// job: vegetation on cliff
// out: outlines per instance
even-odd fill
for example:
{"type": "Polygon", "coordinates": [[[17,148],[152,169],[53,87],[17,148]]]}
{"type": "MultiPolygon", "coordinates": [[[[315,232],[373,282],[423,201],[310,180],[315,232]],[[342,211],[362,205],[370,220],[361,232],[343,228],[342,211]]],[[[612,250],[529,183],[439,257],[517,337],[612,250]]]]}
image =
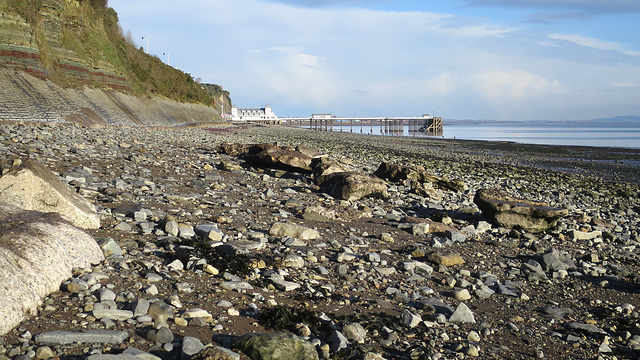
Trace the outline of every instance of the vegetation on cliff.
{"type": "MultiPolygon", "coordinates": [[[[53,81],[66,87],[82,86],[87,84],[127,90],[137,95],[159,96],[182,102],[206,104],[221,109],[220,103],[230,103],[229,94],[216,85],[207,91],[189,74],[169,66],[155,56],[147,54],[135,45],[130,36],[125,36],[119,24],[117,12],[108,6],[107,0],[0,0],[0,8],[3,17],[17,15],[27,23],[31,34],[22,34],[22,38],[29,37],[27,46],[36,47],[39,54],[39,60],[47,71],[43,74],[53,81]],[[97,72],[107,73],[107,76],[96,77],[90,75],[97,72]],[[121,78],[123,86],[115,86],[121,78]],[[117,79],[110,83],[102,79],[117,79]]],[[[7,35],[7,41],[12,41],[11,37],[7,35]]],[[[16,38],[14,30],[11,35],[16,38]]],[[[26,46],[22,40],[21,46],[26,46]]]]}

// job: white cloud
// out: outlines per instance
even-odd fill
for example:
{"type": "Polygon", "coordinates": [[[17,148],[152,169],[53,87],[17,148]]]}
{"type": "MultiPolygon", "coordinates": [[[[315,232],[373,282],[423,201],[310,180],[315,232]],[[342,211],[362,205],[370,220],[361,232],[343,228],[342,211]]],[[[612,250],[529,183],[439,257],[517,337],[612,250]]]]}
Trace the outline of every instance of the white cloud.
{"type": "Polygon", "coordinates": [[[511,70],[487,69],[475,75],[472,80],[479,91],[485,97],[493,101],[500,100],[504,101],[517,100],[522,100],[528,97],[536,97],[547,94],[556,94],[560,89],[560,81],[554,80],[522,70],[511,70]]]}
{"type": "Polygon", "coordinates": [[[611,85],[615,87],[626,88],[631,88],[640,87],[640,84],[633,83],[617,82],[611,82],[611,85]]]}
{"type": "Polygon", "coordinates": [[[263,51],[250,59],[248,69],[252,78],[258,83],[258,87],[270,92],[275,92],[283,101],[312,103],[319,104],[326,104],[332,99],[334,92],[331,77],[324,65],[325,59],[319,56],[304,53],[302,48],[279,46],[263,51]]]}
{"type": "Polygon", "coordinates": [[[605,41],[595,38],[588,37],[577,34],[551,34],[547,36],[552,39],[559,40],[568,41],[580,46],[592,48],[605,51],[617,51],[627,55],[636,56],[640,56],[640,52],[624,50],[623,46],[617,42],[605,41]]]}
{"type": "Polygon", "coordinates": [[[604,14],[621,13],[640,12],[640,3],[632,0],[609,0],[605,1],[599,0],[467,0],[470,4],[481,6],[493,6],[509,8],[544,9],[565,9],[568,11],[577,11],[589,14],[604,14]]]}
{"type": "Polygon", "coordinates": [[[516,28],[493,25],[485,24],[481,24],[477,25],[469,26],[454,27],[450,28],[446,27],[441,28],[440,30],[453,37],[468,38],[495,37],[503,37],[512,32],[516,31],[516,28]]]}

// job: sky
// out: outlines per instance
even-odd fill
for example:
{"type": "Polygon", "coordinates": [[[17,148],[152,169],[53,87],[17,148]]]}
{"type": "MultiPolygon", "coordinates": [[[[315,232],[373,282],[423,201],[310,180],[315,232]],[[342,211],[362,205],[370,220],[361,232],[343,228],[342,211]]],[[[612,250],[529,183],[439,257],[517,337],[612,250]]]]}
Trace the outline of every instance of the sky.
{"type": "Polygon", "coordinates": [[[338,116],[418,116],[429,114],[449,119],[536,120],[581,120],[640,114],[640,0],[278,0],[109,0],[108,5],[117,11],[124,34],[129,33],[136,43],[154,55],[205,83],[216,83],[229,91],[234,104],[240,108],[271,106],[278,116],[309,116],[315,113],[331,113],[338,116]]]}

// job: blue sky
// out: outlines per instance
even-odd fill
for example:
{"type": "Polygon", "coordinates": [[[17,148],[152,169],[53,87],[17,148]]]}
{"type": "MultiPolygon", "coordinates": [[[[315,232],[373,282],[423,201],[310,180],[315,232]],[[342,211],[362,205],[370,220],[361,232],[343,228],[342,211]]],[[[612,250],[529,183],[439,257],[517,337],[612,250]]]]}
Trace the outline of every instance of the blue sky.
{"type": "Polygon", "coordinates": [[[449,0],[445,1],[339,0],[109,0],[109,5],[117,11],[125,34],[129,31],[137,44],[145,47],[148,35],[150,52],[203,82],[221,84],[230,94],[237,107],[258,107],[270,104],[278,116],[308,116],[313,113],[331,113],[342,116],[417,116],[427,113],[452,119],[553,120],[587,119],[640,114],[640,0],[449,0]]]}

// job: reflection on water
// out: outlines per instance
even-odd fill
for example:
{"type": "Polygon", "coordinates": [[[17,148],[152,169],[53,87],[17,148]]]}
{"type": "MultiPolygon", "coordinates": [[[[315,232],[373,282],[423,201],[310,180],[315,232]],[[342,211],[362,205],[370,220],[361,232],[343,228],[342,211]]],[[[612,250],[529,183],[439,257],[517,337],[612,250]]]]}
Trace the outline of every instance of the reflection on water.
{"type": "MultiPolygon", "coordinates": [[[[499,141],[508,141],[522,143],[556,145],[565,145],[640,148],[640,124],[630,123],[583,123],[484,123],[448,124],[444,123],[444,138],[450,138],[474,140],[499,141]]],[[[351,125],[346,124],[341,127],[335,124],[332,131],[357,133],[374,135],[397,136],[409,136],[430,137],[418,132],[406,125],[393,128],[383,127],[376,125],[351,125]]]]}

